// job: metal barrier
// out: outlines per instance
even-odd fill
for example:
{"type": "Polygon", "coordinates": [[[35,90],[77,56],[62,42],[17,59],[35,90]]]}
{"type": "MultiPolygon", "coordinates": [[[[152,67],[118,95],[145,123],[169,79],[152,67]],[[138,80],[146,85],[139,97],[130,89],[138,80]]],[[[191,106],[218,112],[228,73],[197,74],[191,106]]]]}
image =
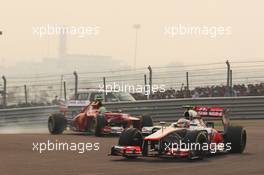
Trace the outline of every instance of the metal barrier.
{"type": "Polygon", "coordinates": [[[222,97],[220,98],[207,98],[185,99],[178,99],[162,100],[140,101],[129,103],[116,103],[106,104],[107,107],[112,110],[122,109],[124,113],[125,112],[129,113],[133,115],[140,115],[146,113],[150,114],[153,117],[154,121],[174,121],[178,118],[182,116],[184,110],[181,106],[187,105],[191,105],[196,106],[194,105],[207,106],[220,106],[225,108],[229,110],[229,114],[231,119],[264,119],[264,97],[222,97]]]}
{"type": "MultiPolygon", "coordinates": [[[[121,110],[126,113],[134,115],[141,115],[146,113],[150,114],[155,121],[174,121],[178,118],[182,116],[184,108],[183,110],[182,105],[220,106],[229,109],[229,114],[231,119],[264,119],[264,97],[263,96],[259,97],[232,97],[210,98],[183,99],[156,100],[139,101],[131,102],[126,102],[106,103],[107,109],[113,111],[121,110]]],[[[58,106],[43,106],[41,107],[28,107],[24,108],[4,109],[0,109],[0,127],[12,125],[18,126],[43,125],[41,126],[47,125],[47,119],[50,114],[60,111],[58,106]]],[[[77,113],[82,107],[71,107],[70,110],[73,113],[77,113]]]]}

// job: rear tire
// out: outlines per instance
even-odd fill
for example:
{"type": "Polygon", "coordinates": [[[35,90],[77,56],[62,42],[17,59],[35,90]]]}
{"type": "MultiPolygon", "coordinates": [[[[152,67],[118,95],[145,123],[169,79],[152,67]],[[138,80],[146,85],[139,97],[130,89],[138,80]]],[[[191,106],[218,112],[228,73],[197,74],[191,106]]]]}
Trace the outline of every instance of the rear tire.
{"type": "Polygon", "coordinates": [[[61,134],[65,129],[67,125],[67,121],[63,114],[59,113],[55,114],[51,114],[53,115],[49,116],[48,123],[48,128],[50,133],[53,134],[61,134]]]}
{"type": "Polygon", "coordinates": [[[140,130],[141,128],[141,121],[139,120],[136,120],[132,121],[133,128],[136,128],[140,130]]]}
{"type": "Polygon", "coordinates": [[[96,137],[100,137],[104,135],[103,134],[102,129],[106,126],[107,122],[104,116],[102,115],[97,115],[96,120],[95,135],[96,137]]]}
{"type": "Polygon", "coordinates": [[[153,121],[151,116],[147,115],[143,115],[141,119],[141,127],[149,127],[153,126],[153,121]]]}
{"type": "Polygon", "coordinates": [[[239,126],[229,126],[226,128],[225,135],[225,143],[231,143],[231,150],[228,152],[235,153],[243,153],[244,150],[246,146],[247,136],[246,131],[243,127],[239,126]]]}

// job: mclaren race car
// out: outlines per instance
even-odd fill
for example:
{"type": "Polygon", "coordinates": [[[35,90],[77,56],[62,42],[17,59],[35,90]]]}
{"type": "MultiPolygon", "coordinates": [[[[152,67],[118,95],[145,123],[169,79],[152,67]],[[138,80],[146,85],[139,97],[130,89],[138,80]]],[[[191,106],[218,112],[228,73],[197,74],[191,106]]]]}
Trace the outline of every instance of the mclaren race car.
{"type": "Polygon", "coordinates": [[[247,138],[246,131],[243,127],[230,125],[229,119],[224,108],[216,107],[201,107],[197,106],[192,108],[188,108],[185,112],[183,117],[176,122],[166,127],[164,124],[160,129],[144,138],[143,137],[141,131],[136,128],[129,128],[123,131],[119,139],[118,145],[112,147],[110,155],[115,156],[122,156],[127,158],[146,157],[157,157],[176,158],[201,159],[208,155],[211,155],[217,153],[243,153],[246,146],[246,142],[247,138]],[[214,122],[204,122],[203,118],[221,118],[224,127],[221,131],[214,128],[214,122]]]}

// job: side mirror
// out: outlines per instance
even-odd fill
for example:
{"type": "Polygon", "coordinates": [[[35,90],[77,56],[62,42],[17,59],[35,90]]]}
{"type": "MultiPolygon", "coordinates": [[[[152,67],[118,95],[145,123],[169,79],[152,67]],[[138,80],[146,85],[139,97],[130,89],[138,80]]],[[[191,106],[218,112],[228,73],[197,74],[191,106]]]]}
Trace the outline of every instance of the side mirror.
{"type": "Polygon", "coordinates": [[[162,133],[163,131],[163,130],[166,124],[166,122],[162,121],[160,122],[162,133]]]}
{"type": "Polygon", "coordinates": [[[162,121],[160,123],[161,126],[165,126],[166,124],[166,122],[162,121]]]}

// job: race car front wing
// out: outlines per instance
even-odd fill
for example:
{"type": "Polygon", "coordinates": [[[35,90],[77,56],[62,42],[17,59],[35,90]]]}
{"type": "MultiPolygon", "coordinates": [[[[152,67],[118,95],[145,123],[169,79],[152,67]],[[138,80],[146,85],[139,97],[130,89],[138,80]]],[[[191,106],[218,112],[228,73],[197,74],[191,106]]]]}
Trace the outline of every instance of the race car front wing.
{"type": "Polygon", "coordinates": [[[109,155],[114,156],[132,157],[138,157],[142,156],[142,150],[140,146],[113,146],[111,150],[111,154],[109,155]]]}

